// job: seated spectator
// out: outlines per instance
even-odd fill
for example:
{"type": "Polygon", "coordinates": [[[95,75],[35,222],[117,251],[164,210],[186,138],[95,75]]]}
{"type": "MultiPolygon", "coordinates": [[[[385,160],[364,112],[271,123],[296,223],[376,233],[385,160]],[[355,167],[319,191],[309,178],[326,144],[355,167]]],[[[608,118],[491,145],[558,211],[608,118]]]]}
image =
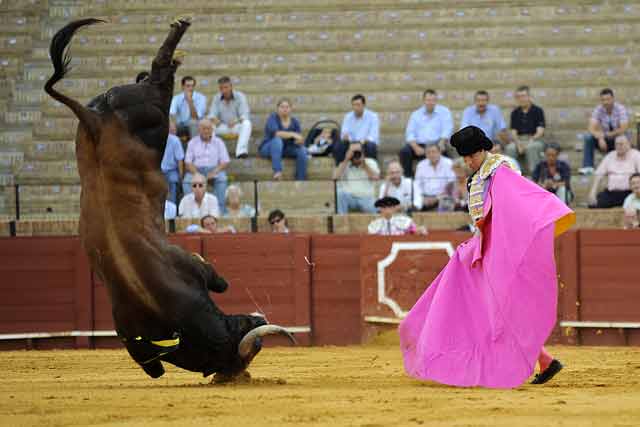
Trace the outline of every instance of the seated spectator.
{"type": "Polygon", "coordinates": [[[255,208],[248,204],[242,204],[241,202],[243,195],[241,188],[232,184],[226,189],[226,208],[225,217],[234,218],[246,218],[255,216],[255,208]]]}
{"type": "Polygon", "coordinates": [[[467,212],[468,200],[468,189],[467,182],[469,175],[468,170],[462,158],[458,158],[452,162],[452,169],[455,176],[455,180],[447,184],[444,191],[444,195],[447,196],[440,199],[439,210],[446,211],[462,211],[467,212]]]}
{"type": "Polygon", "coordinates": [[[600,97],[601,105],[598,105],[593,111],[588,126],[588,133],[584,136],[583,161],[583,167],[578,171],[582,174],[589,174],[593,173],[594,161],[594,153],[596,146],[600,152],[605,153],[613,151],[615,147],[615,141],[618,136],[625,135],[629,125],[629,121],[626,109],[622,104],[615,102],[613,91],[608,88],[604,88],[600,93],[600,97]]]}
{"type": "Polygon", "coordinates": [[[177,215],[177,209],[176,204],[172,202],[173,201],[167,199],[166,201],[165,199],[164,215],[164,219],[167,220],[171,220],[176,219],[177,215]]]}
{"type": "Polygon", "coordinates": [[[439,147],[435,144],[431,144],[426,147],[426,158],[418,163],[414,181],[414,205],[417,210],[429,211],[438,209],[441,197],[445,194],[445,190],[448,184],[456,180],[456,178],[452,169],[452,160],[441,155],[439,147]]]}
{"type": "Polygon", "coordinates": [[[333,149],[334,158],[337,166],[344,160],[347,151],[351,142],[358,142],[362,145],[364,156],[368,158],[377,159],[377,147],[379,143],[379,119],[377,113],[365,108],[366,104],[366,100],[363,95],[357,94],[352,97],[351,101],[352,111],[345,115],[342,123],[341,132],[341,141],[336,142],[333,149]]]}
{"type": "Polygon", "coordinates": [[[375,207],[379,209],[380,217],[372,221],[368,227],[368,234],[381,235],[398,235],[421,234],[427,234],[425,227],[417,227],[414,221],[409,216],[399,213],[401,202],[397,198],[388,196],[379,199],[375,203],[375,207]]]}
{"type": "Polygon", "coordinates": [[[206,215],[201,218],[200,222],[201,232],[206,233],[237,233],[234,227],[230,225],[225,227],[220,227],[216,217],[212,215],[206,215]]]}
{"type": "Polygon", "coordinates": [[[403,176],[403,170],[398,160],[392,160],[387,167],[387,173],[385,181],[381,185],[379,193],[379,198],[381,199],[385,197],[393,197],[400,200],[400,209],[405,212],[412,207],[412,179],[403,176]]]}
{"type": "Polygon", "coordinates": [[[347,214],[350,210],[367,213],[375,213],[374,200],[374,192],[375,194],[374,181],[379,180],[380,172],[377,163],[374,159],[364,157],[361,143],[351,143],[344,160],[338,166],[334,172],[333,180],[339,180],[337,205],[338,214],[347,214]]]}
{"type": "Polygon", "coordinates": [[[169,113],[176,123],[177,127],[177,135],[180,137],[186,137],[187,140],[194,137],[198,132],[198,122],[203,119],[206,111],[207,103],[206,96],[199,92],[195,91],[196,81],[192,76],[185,76],[182,80],[182,93],[175,95],[172,99],[169,113]]]}
{"type": "Polygon", "coordinates": [[[474,96],[474,105],[468,106],[464,111],[460,127],[461,129],[471,125],[475,126],[483,130],[486,136],[490,138],[494,143],[499,142],[506,145],[508,141],[506,130],[506,125],[500,108],[496,105],[488,103],[490,99],[488,92],[484,90],[478,90],[474,96]]]}
{"type": "Polygon", "coordinates": [[[437,103],[437,94],[435,90],[431,89],[427,89],[423,94],[423,99],[424,105],[420,108],[412,113],[408,122],[405,134],[406,145],[401,150],[399,154],[401,164],[403,168],[405,177],[413,177],[413,160],[423,160],[425,156],[426,147],[430,145],[437,145],[443,153],[451,148],[448,142],[453,130],[453,121],[451,113],[448,108],[437,103]]]}
{"type": "Polygon", "coordinates": [[[190,181],[193,191],[183,197],[179,205],[178,213],[180,217],[187,218],[192,218],[199,219],[206,215],[219,216],[219,205],[216,196],[206,192],[206,180],[205,176],[195,172],[190,181]]]}
{"type": "Polygon", "coordinates": [[[329,127],[325,127],[320,130],[320,133],[316,136],[311,144],[307,147],[308,153],[314,156],[321,156],[328,155],[328,153],[333,147],[334,141],[332,136],[334,129],[329,127]]]}
{"type": "Polygon", "coordinates": [[[571,202],[573,198],[571,190],[571,168],[566,162],[557,159],[560,152],[560,146],[555,143],[548,143],[545,147],[544,153],[545,159],[539,162],[535,168],[532,175],[532,180],[547,190],[555,194],[559,198],[567,204],[571,202]]]}
{"type": "Polygon", "coordinates": [[[274,233],[289,233],[288,224],[287,220],[284,213],[280,209],[275,209],[269,213],[268,217],[268,221],[271,227],[271,231],[274,233]]]}
{"type": "Polygon", "coordinates": [[[528,169],[528,173],[532,173],[541,160],[544,147],[542,139],[545,129],[545,119],[543,109],[532,103],[528,86],[521,86],[516,90],[515,95],[518,107],[513,110],[511,114],[510,123],[512,137],[513,141],[507,141],[507,145],[504,148],[505,154],[515,159],[521,159],[524,157],[528,169]]]}
{"type": "Polygon", "coordinates": [[[636,173],[631,175],[629,180],[631,193],[625,199],[623,204],[624,214],[624,228],[627,229],[636,228],[640,227],[640,173],[636,173]]]}
{"type": "Polygon", "coordinates": [[[213,96],[208,115],[207,117],[212,120],[216,127],[216,134],[226,138],[237,138],[236,152],[235,154],[236,158],[244,158],[248,157],[248,150],[252,129],[252,124],[250,120],[250,111],[248,102],[246,96],[241,92],[233,89],[231,78],[224,76],[218,79],[219,93],[213,96]]]}
{"type": "Polygon", "coordinates": [[[306,180],[308,156],[306,147],[304,145],[304,139],[301,134],[301,127],[299,121],[291,115],[292,104],[287,98],[281,98],[277,104],[277,111],[269,115],[265,127],[265,133],[264,138],[259,148],[259,152],[260,156],[271,159],[273,172],[274,172],[273,179],[277,181],[281,179],[282,175],[282,157],[296,158],[296,180],[306,180]]]}
{"type": "Polygon", "coordinates": [[[503,144],[499,142],[495,142],[492,147],[489,151],[493,154],[501,154],[508,158],[516,168],[519,172],[520,171],[522,170],[520,165],[518,161],[510,156],[504,154],[504,149],[503,144]]]}
{"type": "Polygon", "coordinates": [[[204,175],[208,183],[212,184],[218,201],[220,211],[224,213],[224,200],[227,184],[227,176],[225,170],[230,161],[226,147],[223,141],[219,138],[214,136],[214,126],[210,120],[205,119],[200,122],[198,127],[199,135],[191,139],[188,144],[185,159],[185,166],[186,172],[183,181],[183,191],[186,196],[191,190],[192,176],[197,173],[204,175]]]}
{"type": "Polygon", "coordinates": [[[168,137],[161,163],[161,169],[165,177],[169,190],[169,198],[174,204],[177,203],[177,193],[181,180],[184,175],[184,159],[185,155],[182,143],[176,135],[176,126],[175,121],[171,118],[168,137]]]}
{"type": "Polygon", "coordinates": [[[590,207],[602,208],[621,207],[625,199],[630,194],[629,185],[629,177],[635,173],[640,173],[640,151],[632,149],[629,141],[625,135],[618,135],[615,140],[615,151],[609,153],[605,156],[596,170],[594,179],[589,196],[590,207]],[[607,178],[607,189],[601,192],[596,195],[601,179],[606,176],[607,178]]]}

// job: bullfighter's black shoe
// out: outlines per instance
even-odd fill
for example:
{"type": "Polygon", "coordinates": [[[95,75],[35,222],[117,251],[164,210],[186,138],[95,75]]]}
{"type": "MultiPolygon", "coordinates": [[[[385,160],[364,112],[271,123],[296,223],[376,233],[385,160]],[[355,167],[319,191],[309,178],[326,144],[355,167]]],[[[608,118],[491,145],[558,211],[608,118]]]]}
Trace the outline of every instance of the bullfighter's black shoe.
{"type": "Polygon", "coordinates": [[[562,370],[563,366],[561,362],[557,359],[553,359],[549,366],[544,371],[540,373],[535,375],[534,379],[532,380],[531,384],[543,384],[551,380],[556,374],[562,370]]]}

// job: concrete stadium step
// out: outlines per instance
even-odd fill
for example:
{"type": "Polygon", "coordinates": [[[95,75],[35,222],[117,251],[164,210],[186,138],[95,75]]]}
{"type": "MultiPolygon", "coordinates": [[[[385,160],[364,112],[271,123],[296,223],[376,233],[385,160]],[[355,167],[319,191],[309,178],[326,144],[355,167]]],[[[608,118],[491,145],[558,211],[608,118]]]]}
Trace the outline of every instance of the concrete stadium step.
{"type": "Polygon", "coordinates": [[[0,12],[6,13],[21,12],[37,10],[45,10],[49,4],[49,0],[14,0],[10,1],[4,1],[0,2],[0,12]]]}
{"type": "MultiPolygon", "coordinates": [[[[417,9],[408,5],[391,3],[379,10],[368,10],[357,4],[340,5],[339,10],[334,10],[328,5],[321,10],[305,10],[289,6],[277,12],[265,12],[260,9],[260,4],[253,8],[246,8],[240,13],[227,9],[222,9],[216,4],[209,3],[194,17],[193,27],[204,27],[222,29],[233,29],[237,31],[260,28],[267,31],[275,29],[307,29],[316,27],[327,28],[344,27],[353,28],[355,23],[359,28],[387,26],[400,23],[408,25],[423,25],[424,28],[476,24],[480,18],[485,25],[513,25],[514,17],[530,19],[539,22],[565,23],[579,20],[593,22],[624,18],[631,20],[639,15],[638,9],[630,8],[624,15],[613,5],[605,4],[597,6],[583,5],[583,7],[559,13],[559,9],[548,5],[524,7],[466,7],[462,9],[434,9],[431,5],[417,9]]],[[[148,30],[165,30],[173,19],[172,10],[159,10],[155,13],[149,9],[141,10],[121,11],[127,14],[112,18],[109,23],[101,28],[104,33],[117,31],[122,26],[134,26],[148,30]]],[[[64,20],[51,18],[43,35],[50,35],[65,24],[64,20]]],[[[50,9],[51,17],[63,12],[67,18],[77,11],[73,9],[54,7],[50,9]]],[[[105,13],[99,8],[94,8],[91,12],[86,10],[82,12],[84,16],[91,13],[105,13]]]]}
{"type": "MultiPolygon", "coordinates": [[[[271,180],[273,176],[271,161],[266,159],[252,157],[245,159],[233,159],[227,169],[227,173],[231,181],[246,181],[257,180],[264,181],[271,180]]],[[[330,180],[332,177],[334,163],[332,159],[327,157],[316,157],[309,160],[307,172],[307,178],[310,180],[330,180]]],[[[294,179],[295,173],[295,159],[283,159],[283,167],[282,176],[285,181],[294,179]]]]}
{"type": "Polygon", "coordinates": [[[25,161],[20,169],[16,174],[16,182],[20,184],[35,184],[44,185],[53,183],[60,184],[78,184],[80,180],[78,174],[77,165],[75,161],[25,161]]]}
{"type": "Polygon", "coordinates": [[[8,34],[0,33],[0,55],[4,56],[14,54],[23,54],[29,51],[32,47],[33,41],[31,35],[25,34],[8,34]]]}
{"type": "MultiPolygon", "coordinates": [[[[262,31],[225,32],[195,31],[188,33],[180,44],[181,48],[187,51],[217,53],[239,48],[248,54],[267,51],[274,52],[273,47],[278,45],[277,52],[308,51],[334,51],[349,48],[354,50],[365,49],[378,49],[382,44],[388,49],[412,47],[423,50],[427,45],[436,48],[463,48],[469,46],[469,40],[474,40],[474,45],[479,49],[495,46],[496,40],[509,40],[510,46],[515,48],[543,46],[572,46],[588,44],[621,44],[640,34],[640,27],[630,24],[612,25],[608,23],[554,25],[544,24],[519,25],[507,27],[440,28],[436,30],[424,31],[418,26],[414,28],[403,26],[388,29],[336,30],[301,30],[296,33],[278,30],[268,32],[262,31]]],[[[155,51],[166,35],[166,31],[141,34],[137,32],[124,35],[101,35],[99,28],[87,29],[74,46],[74,51],[78,54],[112,52],[116,49],[122,49],[127,53],[155,51]]],[[[15,47],[5,47],[6,52],[31,48],[31,40],[21,36],[16,36],[15,47]]]]}
{"type": "Polygon", "coordinates": [[[56,141],[42,140],[37,140],[25,143],[22,145],[24,152],[24,158],[27,160],[38,160],[42,161],[59,160],[75,160],[75,141],[73,140],[56,141]]]}
{"type": "MultiPolygon", "coordinates": [[[[61,215],[78,214],[80,210],[80,185],[19,185],[20,209],[20,214],[21,218],[25,215],[50,215],[48,214],[61,215]]],[[[15,203],[15,194],[9,198],[12,203],[15,203]]]]}
{"type": "MultiPolygon", "coordinates": [[[[294,107],[337,108],[343,105],[349,106],[352,93],[363,92],[372,106],[377,103],[383,110],[397,110],[408,103],[421,104],[425,82],[432,82],[439,91],[440,102],[452,109],[462,108],[472,102],[473,94],[480,85],[492,95],[492,102],[504,105],[513,105],[513,91],[523,80],[528,83],[537,102],[544,106],[563,105],[590,105],[598,100],[599,89],[615,78],[618,90],[623,93],[622,102],[640,102],[640,96],[625,89],[637,87],[640,78],[632,69],[620,63],[618,67],[611,65],[604,73],[602,67],[565,68],[508,70],[460,71],[447,73],[445,78],[440,72],[371,72],[366,75],[357,72],[347,73],[336,73],[330,72],[274,76],[267,73],[233,76],[235,86],[247,94],[252,110],[273,109],[278,96],[287,95],[295,103],[294,107]]],[[[59,90],[72,97],[85,102],[114,86],[132,83],[130,78],[108,80],[93,78],[71,78],[63,81],[59,90]]],[[[65,107],[45,94],[39,82],[22,86],[14,101],[24,103],[45,103],[42,107],[47,114],[54,114],[65,107]]],[[[207,85],[199,84],[199,90],[210,100],[217,88],[210,85],[207,77],[194,76],[199,82],[207,81],[207,85]]],[[[175,93],[181,92],[178,86],[175,93]]]]}
{"type": "Polygon", "coordinates": [[[31,15],[32,10],[24,10],[19,12],[16,11],[12,12],[8,12],[0,14],[0,35],[5,36],[25,35],[34,33],[40,30],[40,16],[31,15]]]}
{"type": "MultiPolygon", "coordinates": [[[[397,48],[392,51],[343,49],[336,52],[277,52],[265,54],[258,53],[248,56],[242,51],[232,50],[213,55],[209,52],[198,53],[190,50],[180,71],[206,76],[213,74],[249,71],[271,73],[302,73],[314,71],[326,72],[328,67],[337,72],[374,69],[378,71],[395,70],[424,70],[424,63],[437,64],[439,70],[445,71],[457,69],[468,70],[471,63],[474,69],[495,68],[507,66],[512,68],[556,66],[579,67],[585,64],[606,64],[607,59],[628,60],[635,50],[624,44],[603,45],[596,42],[572,46],[553,45],[524,48],[507,47],[499,45],[480,50],[467,47],[456,49],[449,47],[441,48],[421,46],[412,50],[410,46],[397,48]]],[[[132,67],[148,68],[155,54],[153,50],[136,54],[127,53],[120,48],[103,54],[74,52],[72,62],[74,69],[70,76],[95,77],[95,69],[106,77],[122,77],[133,76],[132,67]]],[[[32,56],[25,64],[25,68],[39,68],[33,77],[44,80],[51,74],[47,43],[43,43],[41,47],[35,47],[32,56]]]]}

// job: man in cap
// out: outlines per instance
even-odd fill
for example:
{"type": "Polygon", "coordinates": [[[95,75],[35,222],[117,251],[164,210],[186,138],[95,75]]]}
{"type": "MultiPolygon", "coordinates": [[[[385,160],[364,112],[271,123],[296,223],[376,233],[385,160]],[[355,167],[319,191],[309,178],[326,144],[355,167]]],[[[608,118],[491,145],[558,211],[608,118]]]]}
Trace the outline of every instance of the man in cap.
{"type": "Polygon", "coordinates": [[[375,207],[379,209],[380,217],[372,221],[368,227],[368,234],[383,235],[391,235],[426,234],[426,228],[422,227],[417,227],[414,221],[409,217],[399,212],[401,203],[398,199],[394,197],[386,196],[375,201],[375,207]]]}

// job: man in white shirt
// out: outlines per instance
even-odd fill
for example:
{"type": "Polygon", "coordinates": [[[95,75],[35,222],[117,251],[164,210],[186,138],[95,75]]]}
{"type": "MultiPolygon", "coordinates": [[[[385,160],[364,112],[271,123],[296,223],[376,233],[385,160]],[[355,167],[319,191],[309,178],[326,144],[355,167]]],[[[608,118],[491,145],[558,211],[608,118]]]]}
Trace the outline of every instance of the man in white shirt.
{"type": "Polygon", "coordinates": [[[219,138],[214,136],[214,126],[210,120],[205,119],[199,122],[198,128],[199,134],[189,141],[185,158],[185,166],[186,172],[183,181],[183,191],[185,195],[191,192],[191,188],[192,176],[197,173],[204,175],[209,183],[213,184],[217,200],[220,204],[219,209],[223,214],[225,211],[224,203],[227,184],[227,178],[225,170],[230,161],[226,147],[223,141],[219,138]]]}
{"type": "Polygon", "coordinates": [[[219,217],[219,206],[216,196],[206,192],[206,177],[196,172],[192,177],[191,182],[192,192],[184,196],[179,204],[178,213],[180,217],[185,218],[200,219],[207,215],[211,215],[215,217],[219,217]]]}
{"type": "Polygon", "coordinates": [[[393,160],[388,165],[386,178],[380,187],[379,196],[378,194],[379,199],[387,197],[392,197],[400,201],[400,209],[405,212],[412,206],[412,179],[402,176],[402,168],[398,160],[393,160]]]}
{"type": "Polygon", "coordinates": [[[364,157],[377,159],[377,147],[379,143],[379,119],[377,113],[366,108],[366,98],[361,94],[356,94],[351,98],[352,111],[345,115],[342,123],[341,132],[341,141],[334,144],[333,151],[333,155],[337,166],[344,160],[347,151],[351,142],[358,142],[363,146],[364,157]]]}
{"type": "Polygon", "coordinates": [[[423,94],[424,105],[420,108],[412,113],[408,122],[405,134],[406,144],[401,150],[399,154],[400,160],[406,177],[413,177],[413,161],[424,159],[425,155],[426,147],[430,145],[436,145],[443,152],[447,150],[448,142],[453,130],[453,121],[451,113],[447,107],[437,104],[437,94],[435,90],[431,89],[427,89],[423,94]]]}
{"type": "Polygon", "coordinates": [[[440,198],[448,184],[456,179],[455,173],[453,172],[451,159],[442,156],[437,145],[432,144],[426,147],[426,159],[419,162],[417,166],[414,181],[414,205],[418,210],[427,211],[434,210],[438,208],[440,198]]]}
{"type": "Polygon", "coordinates": [[[219,93],[213,96],[208,115],[216,127],[216,134],[224,138],[237,138],[236,153],[236,158],[246,158],[248,155],[248,147],[252,129],[252,124],[250,120],[250,111],[248,102],[245,94],[234,89],[230,77],[224,76],[218,79],[219,93]]]}
{"type": "Polygon", "coordinates": [[[337,208],[339,214],[347,214],[350,210],[367,213],[375,213],[374,200],[375,194],[374,182],[379,179],[380,172],[376,160],[364,157],[363,152],[362,145],[358,143],[351,143],[344,160],[338,166],[334,172],[334,179],[339,180],[337,208]]]}
{"type": "Polygon", "coordinates": [[[170,116],[175,120],[177,127],[177,135],[181,137],[187,135],[187,140],[197,135],[197,130],[198,122],[205,116],[207,101],[206,96],[199,92],[195,91],[196,82],[194,78],[190,76],[186,76],[181,80],[183,92],[174,96],[170,105],[170,116]]]}

